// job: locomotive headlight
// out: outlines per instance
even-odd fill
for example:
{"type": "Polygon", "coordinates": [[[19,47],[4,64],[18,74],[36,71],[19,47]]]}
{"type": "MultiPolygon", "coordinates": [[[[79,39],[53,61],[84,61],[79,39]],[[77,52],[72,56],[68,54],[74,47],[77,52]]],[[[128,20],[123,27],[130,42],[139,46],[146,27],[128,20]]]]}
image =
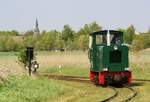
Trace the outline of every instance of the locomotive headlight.
{"type": "Polygon", "coordinates": [[[129,68],[125,68],[126,71],[129,71],[129,68]]]}
{"type": "Polygon", "coordinates": [[[114,46],[114,50],[117,50],[119,48],[116,46],[114,46]]]}
{"type": "Polygon", "coordinates": [[[108,71],[108,68],[103,68],[103,71],[108,71]]]}
{"type": "Polygon", "coordinates": [[[34,68],[38,68],[40,66],[38,64],[34,64],[34,68]]]}

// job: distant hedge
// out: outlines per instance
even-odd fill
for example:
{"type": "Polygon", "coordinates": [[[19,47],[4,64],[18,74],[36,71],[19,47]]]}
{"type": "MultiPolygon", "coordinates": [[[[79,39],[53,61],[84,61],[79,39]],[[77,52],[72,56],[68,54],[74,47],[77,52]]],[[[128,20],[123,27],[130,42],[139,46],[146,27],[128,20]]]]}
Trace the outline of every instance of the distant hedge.
{"type": "MultiPolygon", "coordinates": [[[[35,36],[33,31],[28,31],[23,34],[16,31],[15,30],[11,31],[0,31],[0,51],[17,51],[27,46],[34,46],[36,50],[49,50],[49,51],[57,49],[74,50],[87,50],[88,48],[88,43],[89,41],[88,36],[89,36],[88,34],[95,31],[99,31],[102,30],[102,27],[95,22],[94,22],[90,24],[85,24],[79,31],[75,31],[69,26],[71,25],[64,25],[63,30],[61,31],[54,30],[48,31],[43,31],[38,35],[35,36]]],[[[145,33],[141,33],[137,34],[135,33],[135,29],[133,25],[132,25],[125,29],[117,29],[124,32],[124,43],[131,45],[131,50],[135,50],[137,51],[150,47],[150,29],[149,31],[145,33]]]]}

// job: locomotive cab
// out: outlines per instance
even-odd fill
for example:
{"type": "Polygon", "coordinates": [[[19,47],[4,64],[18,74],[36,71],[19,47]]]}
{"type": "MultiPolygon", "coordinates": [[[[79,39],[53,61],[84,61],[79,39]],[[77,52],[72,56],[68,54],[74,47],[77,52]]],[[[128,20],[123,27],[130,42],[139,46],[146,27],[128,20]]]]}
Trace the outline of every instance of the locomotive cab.
{"type": "Polygon", "coordinates": [[[119,31],[109,30],[105,30],[103,31],[95,32],[90,34],[89,39],[89,51],[90,69],[90,80],[102,85],[104,84],[119,83],[131,83],[131,72],[129,71],[128,60],[128,48],[123,42],[123,33],[119,31]]]}

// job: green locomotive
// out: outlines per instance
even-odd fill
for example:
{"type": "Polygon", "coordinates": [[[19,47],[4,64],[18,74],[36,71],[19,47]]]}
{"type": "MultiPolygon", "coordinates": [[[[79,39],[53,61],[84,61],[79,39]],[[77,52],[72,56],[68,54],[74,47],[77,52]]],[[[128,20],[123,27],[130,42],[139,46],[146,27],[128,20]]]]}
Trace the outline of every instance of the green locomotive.
{"type": "Polygon", "coordinates": [[[123,42],[123,32],[119,31],[111,30],[104,30],[102,31],[94,32],[89,35],[89,50],[88,55],[90,62],[90,80],[96,83],[96,84],[105,85],[117,83],[125,84],[130,84],[131,82],[131,72],[129,71],[128,54],[128,48],[123,42]]]}

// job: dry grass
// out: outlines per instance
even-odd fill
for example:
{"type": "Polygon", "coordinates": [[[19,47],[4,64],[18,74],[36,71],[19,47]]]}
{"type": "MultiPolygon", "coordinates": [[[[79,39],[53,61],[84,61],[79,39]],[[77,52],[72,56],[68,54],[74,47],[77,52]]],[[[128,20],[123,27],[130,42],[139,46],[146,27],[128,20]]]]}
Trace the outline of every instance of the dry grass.
{"type": "Polygon", "coordinates": [[[148,68],[148,67],[150,64],[150,53],[149,55],[150,51],[149,53],[147,52],[131,52],[130,55],[130,64],[131,66],[134,65],[138,66],[139,68],[143,68],[143,66],[148,66],[144,68],[148,68]]]}
{"type": "Polygon", "coordinates": [[[37,59],[40,64],[40,67],[44,68],[51,67],[56,67],[60,66],[65,67],[63,66],[68,67],[72,67],[79,68],[77,67],[84,68],[88,68],[89,66],[89,61],[87,57],[87,52],[83,52],[80,51],[76,52],[62,52],[64,53],[56,52],[58,53],[52,52],[54,53],[49,52],[41,53],[43,52],[38,52],[38,54],[37,59]]]}
{"type": "MultiPolygon", "coordinates": [[[[150,80],[150,69],[149,71],[150,67],[150,49],[148,49],[138,52],[130,52],[130,67],[132,70],[133,78],[136,79],[146,79],[150,80]]],[[[149,97],[150,89],[150,83],[142,82],[132,82],[136,84],[134,87],[137,91],[138,92],[138,96],[135,96],[137,97],[133,99],[132,102],[149,102],[150,96],[149,97]]]]}
{"type": "MultiPolygon", "coordinates": [[[[89,68],[89,61],[87,56],[87,52],[77,51],[75,52],[62,52],[64,53],[58,52],[37,52],[37,58],[39,65],[40,63],[40,68],[44,68],[59,67],[63,67],[80,68],[89,68]]],[[[17,58],[14,53],[2,53],[1,51],[0,56],[0,76],[6,76],[13,73],[14,74],[19,74],[24,73],[24,69],[18,64],[17,59],[17,58]]],[[[145,51],[137,52],[130,52],[130,66],[134,71],[136,67],[136,69],[147,70],[150,68],[150,57],[149,50],[143,50],[145,51]]]]}
{"type": "Polygon", "coordinates": [[[145,51],[137,52],[131,52],[130,55],[130,68],[132,69],[133,73],[133,78],[150,79],[149,73],[150,75],[150,69],[149,71],[150,67],[150,51],[144,50],[145,51]]]}
{"type": "Polygon", "coordinates": [[[0,52],[0,77],[6,77],[10,75],[20,75],[24,74],[24,69],[22,68],[21,67],[18,63],[17,60],[17,56],[16,58],[14,53],[10,53],[0,52]]]}
{"type": "MultiPolygon", "coordinates": [[[[52,52],[37,52],[37,59],[40,65],[40,68],[50,69],[51,68],[60,66],[60,65],[64,67],[69,67],[73,68],[68,70],[67,69],[62,70],[62,73],[66,73],[66,74],[74,72],[73,73],[72,75],[79,73],[79,75],[85,73],[84,71],[86,67],[86,71],[89,67],[89,61],[87,56],[87,52],[83,52],[79,51],[77,52],[66,52],[62,53],[56,52],[58,53],[52,52]],[[77,69],[73,70],[71,70],[74,68],[83,68],[83,70],[80,70],[80,74],[78,71],[77,73],[77,69]]],[[[130,67],[133,73],[133,77],[137,79],[137,78],[142,79],[150,79],[150,61],[150,51],[148,50],[143,50],[145,51],[137,52],[130,52],[130,57],[129,55],[130,61],[130,67]]],[[[4,76],[3,77],[13,74],[18,75],[26,73],[27,74],[16,61],[17,61],[17,59],[14,54],[6,53],[0,53],[0,76],[4,76]]],[[[134,100],[131,101],[136,102],[140,102],[144,100],[144,102],[148,102],[148,98],[150,98],[149,94],[150,86],[149,88],[149,83],[142,83],[142,85],[140,85],[140,82],[136,82],[137,85],[133,86],[139,93],[138,94],[134,100]]],[[[82,97],[81,99],[78,97],[77,101],[78,100],[82,102],[82,97]]],[[[74,100],[71,101],[75,102],[76,100],[75,98],[74,100]]],[[[125,98],[125,96],[120,96],[123,98],[125,98]]],[[[123,94],[128,92],[124,91],[123,94]]],[[[115,99],[118,100],[120,99],[115,99]]],[[[87,74],[83,74],[85,75],[87,74]]],[[[70,84],[72,84],[71,82],[70,84]]]]}
{"type": "MultiPolygon", "coordinates": [[[[89,68],[89,62],[87,56],[87,52],[84,52],[78,51],[76,52],[62,52],[64,53],[56,52],[58,53],[54,52],[37,52],[37,60],[39,64],[41,69],[45,68],[58,67],[66,67],[79,68],[77,67],[82,68],[89,68]]],[[[14,53],[10,52],[0,52],[0,75],[1,77],[5,77],[9,75],[18,75],[27,74],[27,70],[26,72],[19,64],[18,65],[17,58],[14,53]]]]}

